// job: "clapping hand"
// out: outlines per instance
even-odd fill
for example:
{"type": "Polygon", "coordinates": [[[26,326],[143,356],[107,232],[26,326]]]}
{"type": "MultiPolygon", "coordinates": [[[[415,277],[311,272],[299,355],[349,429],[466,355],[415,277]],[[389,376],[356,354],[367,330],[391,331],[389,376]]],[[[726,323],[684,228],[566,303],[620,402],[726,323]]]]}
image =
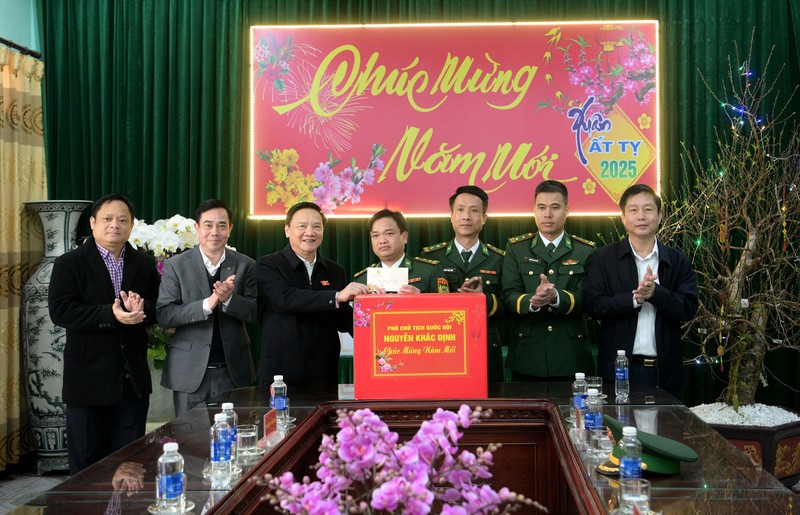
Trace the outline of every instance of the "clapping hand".
{"type": "Polygon", "coordinates": [[[114,491],[127,491],[129,497],[135,492],[143,489],[143,479],[146,470],[141,463],[133,462],[122,462],[116,470],[112,480],[114,491]]]}
{"type": "Polygon", "coordinates": [[[219,302],[223,303],[228,302],[233,295],[235,287],[234,284],[235,274],[228,277],[224,282],[216,281],[213,286],[213,292],[218,298],[219,302]]]}
{"type": "Polygon", "coordinates": [[[112,307],[112,311],[116,319],[121,323],[127,325],[135,325],[144,321],[146,317],[144,310],[144,299],[139,295],[133,292],[128,292],[120,291],[120,297],[115,299],[112,307]]]}
{"type": "Polygon", "coordinates": [[[554,284],[550,283],[546,275],[544,274],[540,274],[540,283],[530,301],[531,308],[537,310],[543,307],[554,303],[557,299],[557,295],[554,284]]]}
{"type": "Polygon", "coordinates": [[[648,265],[646,273],[644,277],[636,289],[632,291],[633,299],[639,304],[644,304],[645,301],[653,296],[658,275],[652,273],[652,268],[648,265]]]}
{"type": "Polygon", "coordinates": [[[474,292],[483,293],[482,284],[482,279],[479,275],[471,278],[466,279],[461,287],[456,290],[460,293],[476,293],[474,292]]]}

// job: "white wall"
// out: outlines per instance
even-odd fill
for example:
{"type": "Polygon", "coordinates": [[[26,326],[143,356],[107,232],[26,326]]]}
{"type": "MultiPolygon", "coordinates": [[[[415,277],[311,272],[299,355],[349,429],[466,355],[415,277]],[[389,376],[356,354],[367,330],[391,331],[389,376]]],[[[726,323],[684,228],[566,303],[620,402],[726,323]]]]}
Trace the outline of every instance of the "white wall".
{"type": "Polygon", "coordinates": [[[24,47],[37,51],[41,51],[41,45],[38,30],[36,15],[36,0],[0,0],[0,37],[10,40],[24,47]]]}

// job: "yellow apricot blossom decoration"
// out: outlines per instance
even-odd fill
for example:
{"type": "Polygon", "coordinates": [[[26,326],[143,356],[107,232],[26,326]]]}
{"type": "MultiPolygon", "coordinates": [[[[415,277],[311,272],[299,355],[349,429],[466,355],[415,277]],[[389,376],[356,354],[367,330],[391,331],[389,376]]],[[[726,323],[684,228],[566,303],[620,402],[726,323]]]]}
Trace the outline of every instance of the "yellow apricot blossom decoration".
{"type": "Polygon", "coordinates": [[[649,129],[651,126],[651,118],[650,116],[646,114],[642,114],[642,115],[638,117],[637,122],[638,120],[639,128],[642,129],[649,129]]]}
{"type": "Polygon", "coordinates": [[[269,152],[264,152],[259,155],[269,163],[273,179],[266,184],[267,194],[266,199],[269,206],[280,202],[284,204],[287,211],[292,206],[300,202],[315,201],[312,190],[320,184],[313,175],[306,175],[298,168],[299,155],[295,149],[275,149],[269,152]]]}
{"type": "Polygon", "coordinates": [[[585,195],[591,195],[595,193],[596,189],[596,182],[591,179],[587,179],[585,180],[582,185],[584,190],[585,195]]]}

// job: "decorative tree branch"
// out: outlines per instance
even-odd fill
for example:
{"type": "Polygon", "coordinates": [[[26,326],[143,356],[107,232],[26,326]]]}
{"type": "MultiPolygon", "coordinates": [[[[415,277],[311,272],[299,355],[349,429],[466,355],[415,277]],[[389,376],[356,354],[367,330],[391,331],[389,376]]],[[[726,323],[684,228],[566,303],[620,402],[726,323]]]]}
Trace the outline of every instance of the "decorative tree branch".
{"type": "Polygon", "coordinates": [[[781,103],[775,87],[777,77],[771,81],[766,80],[769,58],[759,78],[753,78],[747,69],[750,55],[742,59],[736,47],[735,62],[728,58],[728,74],[722,98],[717,96],[701,74],[702,80],[729,115],[731,126],[716,129],[717,148],[715,157],[704,162],[695,150],[684,147],[683,161],[695,184],[684,191],[681,200],[670,205],[666,211],[662,237],[670,239],[687,252],[697,271],[701,304],[696,318],[685,326],[685,339],[699,344],[702,354],[709,360],[728,367],[728,385],[723,394],[725,402],[734,406],[754,403],[755,393],[762,376],[765,352],[781,348],[800,349],[800,263],[799,259],[800,227],[800,132],[791,104],[797,88],[781,103]],[[727,102],[734,98],[736,108],[727,102]]]}

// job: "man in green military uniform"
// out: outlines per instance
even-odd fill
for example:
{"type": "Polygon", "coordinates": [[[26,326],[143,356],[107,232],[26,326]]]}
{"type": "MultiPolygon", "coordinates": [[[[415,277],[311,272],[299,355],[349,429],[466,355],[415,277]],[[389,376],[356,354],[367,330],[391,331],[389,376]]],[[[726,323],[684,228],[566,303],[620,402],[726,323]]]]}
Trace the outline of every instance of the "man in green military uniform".
{"type": "Polygon", "coordinates": [[[595,249],[593,243],[565,233],[564,227],[568,212],[568,191],[559,181],[547,180],[536,187],[534,213],[538,233],[531,233],[509,238],[502,273],[503,300],[508,312],[515,314],[514,326],[510,336],[506,367],[512,371],[514,381],[571,380],[576,372],[594,372],[594,366],[583,308],[583,287],[587,260],[595,249]]]}
{"type": "Polygon", "coordinates": [[[485,191],[476,186],[460,186],[449,199],[451,223],[455,234],[455,239],[423,248],[422,257],[439,261],[444,269],[451,292],[480,292],[485,294],[486,300],[487,328],[487,358],[489,382],[503,382],[502,352],[500,334],[497,323],[504,311],[500,297],[501,291],[501,275],[504,251],[480,241],[479,236],[487,218],[488,196],[485,191]]]}
{"type": "MultiPolygon", "coordinates": [[[[398,211],[384,209],[374,214],[367,223],[373,251],[380,261],[370,267],[401,268],[408,268],[408,284],[401,286],[398,293],[448,293],[448,283],[441,265],[438,261],[422,258],[410,258],[404,253],[408,238],[407,223],[405,217],[398,211]]],[[[367,268],[354,275],[354,281],[363,284],[367,284],[367,268]]]]}

